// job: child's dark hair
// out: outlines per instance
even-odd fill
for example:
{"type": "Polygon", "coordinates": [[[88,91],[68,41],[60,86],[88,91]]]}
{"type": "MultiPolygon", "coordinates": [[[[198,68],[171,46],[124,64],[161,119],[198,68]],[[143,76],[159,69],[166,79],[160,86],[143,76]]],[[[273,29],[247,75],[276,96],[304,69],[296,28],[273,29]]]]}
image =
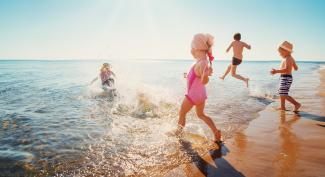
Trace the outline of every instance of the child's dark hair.
{"type": "Polygon", "coordinates": [[[235,35],[234,33],[234,40],[240,41],[241,39],[241,34],[240,33],[236,33],[235,35]]]}

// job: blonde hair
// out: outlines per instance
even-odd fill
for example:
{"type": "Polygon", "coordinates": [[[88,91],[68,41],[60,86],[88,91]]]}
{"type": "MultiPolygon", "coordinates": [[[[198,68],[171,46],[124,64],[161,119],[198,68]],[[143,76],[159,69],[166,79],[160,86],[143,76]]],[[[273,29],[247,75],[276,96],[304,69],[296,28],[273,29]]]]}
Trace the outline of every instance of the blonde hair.
{"type": "Polygon", "coordinates": [[[109,70],[110,66],[108,63],[103,63],[102,68],[101,66],[100,72],[104,72],[105,70],[109,70]]]}

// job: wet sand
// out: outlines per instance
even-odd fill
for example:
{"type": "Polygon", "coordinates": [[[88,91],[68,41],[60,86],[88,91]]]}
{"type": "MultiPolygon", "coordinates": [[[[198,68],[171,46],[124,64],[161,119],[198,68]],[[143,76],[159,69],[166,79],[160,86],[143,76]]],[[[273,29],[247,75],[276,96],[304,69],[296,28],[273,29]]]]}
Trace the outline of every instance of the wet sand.
{"type": "MultiPolygon", "coordinates": [[[[260,112],[258,118],[250,122],[248,128],[238,133],[232,138],[225,141],[221,148],[208,152],[205,156],[200,156],[196,162],[184,164],[172,170],[166,175],[171,177],[180,176],[196,177],[205,176],[248,176],[259,177],[263,176],[270,177],[286,177],[290,176],[309,177],[318,177],[325,176],[325,81],[325,70],[320,70],[320,76],[321,84],[320,84],[317,95],[321,96],[320,105],[321,110],[316,110],[317,114],[310,112],[304,112],[303,106],[301,112],[297,114],[290,111],[282,112],[276,110],[270,106],[260,112]]],[[[189,147],[188,151],[193,151],[189,147]]]]}

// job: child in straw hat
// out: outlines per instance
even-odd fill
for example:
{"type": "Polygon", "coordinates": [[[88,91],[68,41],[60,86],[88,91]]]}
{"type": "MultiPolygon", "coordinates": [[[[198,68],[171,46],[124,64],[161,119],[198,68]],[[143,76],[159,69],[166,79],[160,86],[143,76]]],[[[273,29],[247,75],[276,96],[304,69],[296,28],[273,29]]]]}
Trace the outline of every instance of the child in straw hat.
{"type": "Polygon", "coordinates": [[[293,47],[293,45],[287,41],[285,41],[279,46],[278,50],[281,57],[283,57],[280,67],[278,70],[273,68],[270,72],[273,75],[278,73],[281,74],[280,79],[280,83],[278,92],[280,96],[280,101],[281,105],[280,110],[286,110],[285,107],[285,100],[289,101],[290,102],[294,105],[294,110],[292,111],[298,111],[301,106],[302,105],[295,100],[295,99],[290,96],[289,95],[289,90],[293,80],[292,73],[292,69],[297,70],[298,70],[298,67],[295,60],[294,59],[291,55],[293,47]]]}

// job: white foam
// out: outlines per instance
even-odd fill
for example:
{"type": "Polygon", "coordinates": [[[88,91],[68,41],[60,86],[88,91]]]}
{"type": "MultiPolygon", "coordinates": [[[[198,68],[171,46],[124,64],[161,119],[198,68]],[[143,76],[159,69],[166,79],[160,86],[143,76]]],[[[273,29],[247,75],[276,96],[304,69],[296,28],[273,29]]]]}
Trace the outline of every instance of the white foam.
{"type": "Polygon", "coordinates": [[[320,65],[320,68],[318,69],[323,70],[325,69],[325,65],[320,65]]]}

